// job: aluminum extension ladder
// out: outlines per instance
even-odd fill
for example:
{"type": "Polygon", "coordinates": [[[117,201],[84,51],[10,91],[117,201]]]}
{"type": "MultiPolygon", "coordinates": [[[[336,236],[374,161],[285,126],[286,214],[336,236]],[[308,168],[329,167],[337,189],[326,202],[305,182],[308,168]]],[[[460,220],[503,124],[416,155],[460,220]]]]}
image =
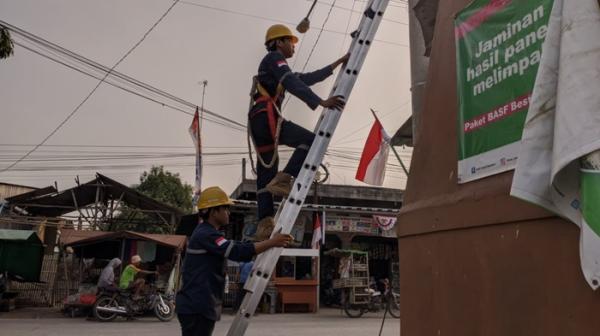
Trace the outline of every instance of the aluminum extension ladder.
{"type": "MultiPolygon", "coordinates": [[[[290,233],[300,211],[313,180],[316,172],[321,163],[339,120],[342,112],[334,109],[324,109],[315,128],[315,138],[305,160],[301,170],[295,180],[289,196],[281,203],[275,216],[276,225],[273,231],[286,234],[290,233]]],[[[349,51],[351,55],[347,63],[338,74],[331,96],[342,96],[347,100],[352,90],[388,4],[389,0],[370,0],[358,27],[351,35],[353,39],[349,51]]],[[[277,262],[284,248],[272,248],[258,256],[244,288],[247,292],[242,302],[234,320],[227,334],[229,336],[242,336],[245,332],[265,290],[277,262]]]]}

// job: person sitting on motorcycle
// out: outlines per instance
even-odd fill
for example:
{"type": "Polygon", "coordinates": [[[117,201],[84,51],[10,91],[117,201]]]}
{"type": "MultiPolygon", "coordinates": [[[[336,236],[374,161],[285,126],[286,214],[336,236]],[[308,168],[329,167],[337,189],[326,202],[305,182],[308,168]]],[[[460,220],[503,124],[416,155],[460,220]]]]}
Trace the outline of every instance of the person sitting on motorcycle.
{"type": "Polygon", "coordinates": [[[97,286],[98,290],[113,289],[117,287],[116,285],[115,278],[114,269],[121,265],[121,260],[118,258],[113,258],[108,264],[102,271],[99,278],[97,286]]]}
{"type": "Polygon", "coordinates": [[[386,295],[390,289],[390,285],[389,280],[388,278],[382,278],[384,279],[380,279],[378,283],[378,288],[380,292],[384,295],[386,295]]]}
{"type": "Polygon", "coordinates": [[[139,274],[157,274],[157,272],[151,271],[146,271],[141,269],[140,267],[142,260],[139,255],[134,255],[131,259],[131,263],[124,269],[120,279],[119,287],[122,289],[130,289],[134,290],[134,294],[133,298],[138,299],[141,297],[140,294],[143,289],[146,281],[142,278],[135,278],[139,274]]]}

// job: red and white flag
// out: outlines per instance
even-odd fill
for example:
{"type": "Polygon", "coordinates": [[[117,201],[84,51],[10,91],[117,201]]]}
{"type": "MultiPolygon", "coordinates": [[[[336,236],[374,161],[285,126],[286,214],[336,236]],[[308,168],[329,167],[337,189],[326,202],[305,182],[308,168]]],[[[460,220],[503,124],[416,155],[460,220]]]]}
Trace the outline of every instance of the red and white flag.
{"type": "Polygon", "coordinates": [[[383,184],[389,152],[389,142],[390,138],[386,133],[378,119],[376,118],[365,144],[358,168],[355,178],[358,180],[368,184],[380,186],[383,184]]]}
{"type": "Polygon", "coordinates": [[[201,191],[202,165],[202,151],[200,131],[200,123],[199,110],[197,106],[194,116],[193,121],[189,128],[189,132],[193,140],[196,152],[196,156],[195,169],[196,167],[195,175],[194,198],[194,203],[195,203],[201,191]]]}
{"type": "Polygon", "coordinates": [[[313,221],[313,235],[312,239],[311,246],[314,249],[319,249],[321,245],[321,242],[323,238],[323,225],[322,223],[318,212],[314,212],[313,221]]]}

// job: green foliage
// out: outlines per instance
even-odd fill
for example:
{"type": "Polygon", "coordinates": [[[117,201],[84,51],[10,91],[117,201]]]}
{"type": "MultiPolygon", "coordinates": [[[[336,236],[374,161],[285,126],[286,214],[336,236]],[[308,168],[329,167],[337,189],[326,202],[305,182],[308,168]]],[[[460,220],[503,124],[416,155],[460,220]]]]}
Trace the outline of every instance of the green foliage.
{"type": "MultiPolygon", "coordinates": [[[[177,208],[186,213],[191,213],[193,208],[192,203],[192,188],[188,183],[182,183],[178,173],[177,175],[165,170],[162,166],[153,166],[150,170],[143,173],[140,177],[140,184],[132,186],[132,188],[160,202],[177,208]]],[[[112,231],[127,230],[150,233],[169,233],[169,227],[163,224],[162,219],[153,214],[140,212],[130,208],[124,208],[118,216],[114,219],[112,225],[107,229],[112,231]]]]}
{"type": "Polygon", "coordinates": [[[11,39],[9,31],[5,28],[0,28],[0,59],[4,59],[7,58],[13,54],[14,45],[12,40],[11,39]]]}
{"type": "Polygon", "coordinates": [[[180,209],[185,213],[189,213],[193,210],[192,197],[192,186],[186,183],[182,183],[179,174],[174,174],[166,170],[161,166],[153,166],[149,172],[144,172],[140,178],[140,184],[134,187],[134,189],[156,200],[180,209]]]}

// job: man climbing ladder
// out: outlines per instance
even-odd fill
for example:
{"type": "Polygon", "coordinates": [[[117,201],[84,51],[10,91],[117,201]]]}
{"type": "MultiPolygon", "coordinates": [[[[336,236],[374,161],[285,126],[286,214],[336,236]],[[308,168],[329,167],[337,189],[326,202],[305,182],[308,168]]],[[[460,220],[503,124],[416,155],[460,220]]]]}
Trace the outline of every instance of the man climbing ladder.
{"type": "Polygon", "coordinates": [[[287,196],[290,191],[292,178],[296,177],[312,143],[315,135],[303,127],[284,119],[280,112],[286,90],[303,101],[313,110],[319,106],[341,110],[345,103],[339,95],[323,100],[308,87],[331,76],[334,69],[348,60],[349,55],[345,55],[330,65],[314,72],[301,74],[293,73],[285,60],[294,56],[294,46],[299,40],[288,27],[277,23],[267,30],[265,43],[268,53],[261,61],[251,94],[252,102],[249,113],[249,133],[253,140],[257,154],[257,178],[258,226],[255,239],[261,241],[269,238],[274,227],[273,196],[287,196]],[[278,173],[278,162],[277,147],[281,144],[296,148],[284,170],[278,173]]]}
{"type": "MultiPolygon", "coordinates": [[[[275,216],[276,224],[274,230],[279,233],[289,234],[297,218],[313,180],[318,167],[321,163],[341,115],[340,108],[335,106],[324,109],[316,126],[312,143],[298,174],[288,195],[281,204],[275,216]]],[[[389,0],[370,0],[358,28],[351,36],[353,37],[348,60],[339,74],[332,90],[331,97],[349,97],[363,64],[378,28],[389,0]]],[[[233,322],[227,334],[229,336],[243,336],[247,328],[265,289],[271,278],[278,260],[283,251],[283,248],[274,248],[257,257],[250,276],[243,288],[248,292],[245,296],[233,322]]]]}

